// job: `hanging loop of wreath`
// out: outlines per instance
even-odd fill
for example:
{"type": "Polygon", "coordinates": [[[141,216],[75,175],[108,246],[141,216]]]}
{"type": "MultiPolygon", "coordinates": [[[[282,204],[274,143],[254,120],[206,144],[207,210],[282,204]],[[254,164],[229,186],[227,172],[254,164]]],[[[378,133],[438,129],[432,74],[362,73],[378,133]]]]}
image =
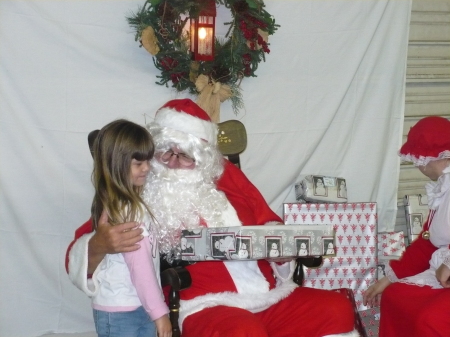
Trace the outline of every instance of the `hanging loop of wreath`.
{"type": "Polygon", "coordinates": [[[135,39],[153,56],[154,65],[161,73],[158,77],[158,84],[173,88],[180,92],[187,90],[190,94],[199,95],[197,81],[200,75],[207,76],[209,84],[217,87],[217,83],[230,88],[231,93],[229,98],[232,102],[233,111],[236,115],[243,106],[242,97],[239,86],[244,77],[256,77],[255,73],[260,62],[265,60],[265,54],[270,52],[268,40],[268,36],[273,34],[279,26],[275,23],[275,19],[264,9],[265,5],[262,0],[215,0],[216,5],[222,5],[229,9],[232,17],[231,21],[224,24],[230,26],[223,42],[216,37],[215,42],[214,61],[193,61],[189,48],[189,30],[183,29],[188,21],[189,16],[200,12],[206,5],[205,0],[147,0],[142,8],[138,12],[127,18],[128,22],[136,31],[135,39]]]}

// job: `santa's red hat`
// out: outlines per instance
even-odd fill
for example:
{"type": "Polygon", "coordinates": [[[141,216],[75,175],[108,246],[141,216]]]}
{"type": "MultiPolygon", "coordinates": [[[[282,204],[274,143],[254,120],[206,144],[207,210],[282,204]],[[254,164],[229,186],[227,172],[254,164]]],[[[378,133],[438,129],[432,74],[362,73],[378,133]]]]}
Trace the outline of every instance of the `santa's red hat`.
{"type": "Polygon", "coordinates": [[[176,99],[168,102],[157,111],[154,122],[158,123],[160,126],[169,128],[189,134],[193,135],[210,143],[216,145],[217,143],[217,125],[213,123],[206,112],[190,99],[176,99]]]}
{"type": "Polygon", "coordinates": [[[412,161],[417,166],[424,166],[431,161],[446,158],[450,158],[450,121],[445,118],[438,116],[430,116],[419,120],[410,130],[408,134],[406,143],[400,148],[399,155],[403,161],[412,161]]]}

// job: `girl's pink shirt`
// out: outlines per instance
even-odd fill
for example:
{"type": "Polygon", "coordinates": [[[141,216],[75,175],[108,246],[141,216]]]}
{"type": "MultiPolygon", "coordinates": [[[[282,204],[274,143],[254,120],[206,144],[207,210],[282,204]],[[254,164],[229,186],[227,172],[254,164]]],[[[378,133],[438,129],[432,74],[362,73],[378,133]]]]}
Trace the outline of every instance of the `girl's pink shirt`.
{"type": "MultiPolygon", "coordinates": [[[[148,237],[144,237],[144,239],[140,242],[141,248],[133,252],[123,253],[123,255],[129,269],[131,280],[136,289],[139,298],[144,308],[152,319],[155,320],[169,313],[169,310],[164,300],[164,298],[160,284],[159,278],[155,275],[160,271],[155,269],[152,255],[153,251],[148,237]]],[[[159,260],[159,254],[155,257],[159,260]]]]}
{"type": "MultiPolygon", "coordinates": [[[[155,259],[159,259],[159,255],[158,250],[153,250],[148,237],[144,237],[144,239],[140,242],[141,248],[135,251],[122,254],[129,270],[131,282],[135,288],[141,304],[153,321],[169,313],[169,310],[165,302],[161,288],[159,279],[156,274],[155,265],[152,254],[157,253],[155,259]]],[[[140,306],[106,306],[93,303],[93,308],[99,310],[110,312],[133,311],[140,306]]]]}

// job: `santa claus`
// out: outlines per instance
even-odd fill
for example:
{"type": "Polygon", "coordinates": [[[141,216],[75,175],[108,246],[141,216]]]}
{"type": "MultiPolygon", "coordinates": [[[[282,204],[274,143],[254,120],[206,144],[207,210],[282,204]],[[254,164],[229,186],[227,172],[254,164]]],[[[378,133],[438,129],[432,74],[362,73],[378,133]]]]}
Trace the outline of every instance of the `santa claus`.
{"type": "MultiPolygon", "coordinates": [[[[209,227],[282,224],[282,220],[269,207],[259,192],[238,168],[223,158],[217,147],[217,127],[200,107],[189,99],[171,100],[157,111],[154,121],[148,127],[156,146],[143,198],[156,218],[160,241],[160,251],[170,259],[177,258],[179,252],[172,247],[179,246],[181,230],[209,227]]],[[[354,329],[354,313],[349,301],[339,293],[297,286],[292,280],[295,261],[278,264],[261,260],[257,261],[201,261],[187,266],[192,278],[191,288],[181,291],[180,323],[183,337],[221,336],[246,337],[283,336],[309,337],[332,336],[359,336],[354,329]]],[[[85,276],[91,273],[105,254],[138,249],[139,233],[132,223],[113,226],[104,223],[92,234],[89,222],[77,230],[74,241],[68,249],[67,259],[69,275],[73,283],[89,295],[95,292],[95,281],[85,276]]]]}

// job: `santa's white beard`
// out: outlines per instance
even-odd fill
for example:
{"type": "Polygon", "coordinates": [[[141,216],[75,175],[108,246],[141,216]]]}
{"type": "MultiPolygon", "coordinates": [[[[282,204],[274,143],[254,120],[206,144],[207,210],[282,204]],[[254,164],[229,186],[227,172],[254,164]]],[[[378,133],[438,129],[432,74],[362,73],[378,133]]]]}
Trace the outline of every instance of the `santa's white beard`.
{"type": "Polygon", "coordinates": [[[158,232],[160,252],[169,256],[178,252],[173,249],[179,247],[181,230],[199,228],[201,219],[210,227],[224,227],[222,214],[228,206],[228,202],[223,192],[217,190],[212,176],[207,178],[199,169],[170,169],[153,159],[152,169],[148,177],[143,196],[145,202],[149,207],[156,219],[156,227],[158,232]]]}

